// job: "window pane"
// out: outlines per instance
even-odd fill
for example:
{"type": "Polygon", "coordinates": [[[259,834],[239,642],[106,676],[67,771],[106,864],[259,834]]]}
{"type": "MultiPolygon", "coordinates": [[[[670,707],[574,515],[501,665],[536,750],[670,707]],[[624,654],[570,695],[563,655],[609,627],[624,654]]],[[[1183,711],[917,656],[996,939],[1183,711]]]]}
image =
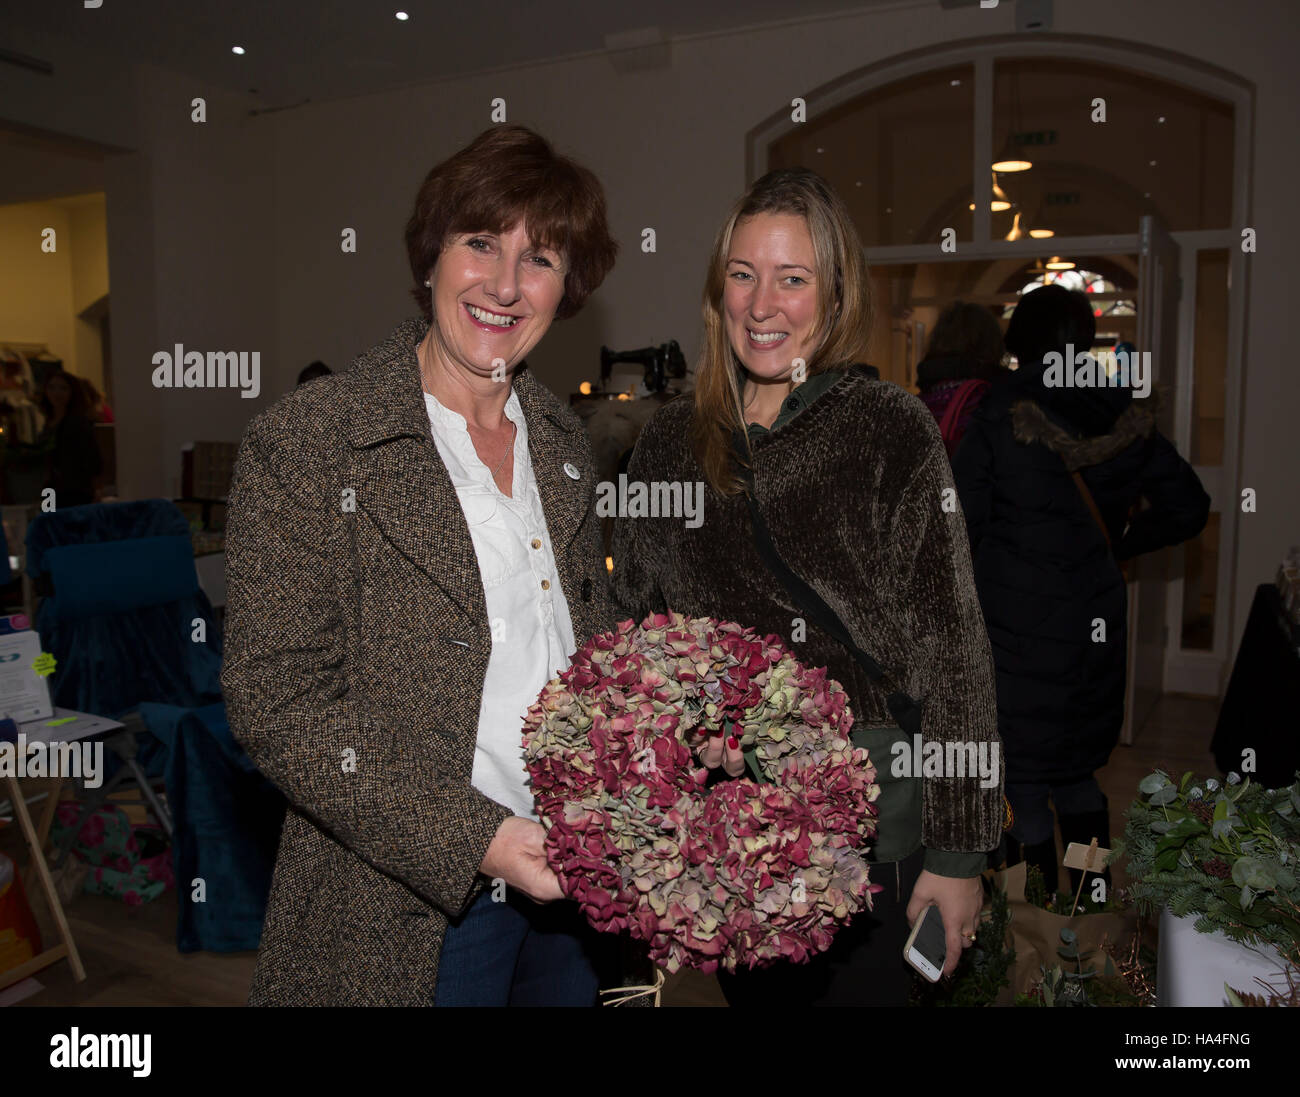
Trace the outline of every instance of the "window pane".
{"type": "Polygon", "coordinates": [[[1136,231],[1141,215],[1156,212],[1172,231],[1229,227],[1232,176],[1233,112],[1231,105],[1136,72],[1077,61],[1034,59],[999,61],[995,67],[993,144],[995,161],[1022,159],[1033,165],[1029,170],[997,174],[1012,208],[994,215],[993,236],[1002,239],[1011,230],[1015,212],[1021,212],[1020,230],[1047,229],[1064,236],[1136,231]],[[1094,98],[1105,100],[1105,121],[1092,121],[1094,98]]]}
{"type": "Polygon", "coordinates": [[[970,240],[972,234],[973,66],[961,65],[886,85],[819,116],[812,102],[808,121],[769,146],[769,163],[772,168],[804,166],[824,175],[848,205],[864,244],[868,247],[938,242],[943,228],[954,227],[958,239],[970,240]]]}
{"type": "Polygon", "coordinates": [[[1225,382],[1227,357],[1228,291],[1229,254],[1227,249],[1207,249],[1197,252],[1197,270],[1192,411],[1191,463],[1195,465],[1219,465],[1223,462],[1225,407],[1225,382]]]}

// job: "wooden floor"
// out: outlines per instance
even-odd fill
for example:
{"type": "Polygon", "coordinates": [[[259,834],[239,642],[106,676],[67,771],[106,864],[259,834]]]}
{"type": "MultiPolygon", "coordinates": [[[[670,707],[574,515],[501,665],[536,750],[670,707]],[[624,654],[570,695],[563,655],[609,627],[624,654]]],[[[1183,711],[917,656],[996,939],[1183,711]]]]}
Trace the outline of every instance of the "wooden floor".
{"type": "MultiPolygon", "coordinates": [[[[21,1004],[39,1006],[92,1005],[242,1005],[247,997],[255,954],[178,953],[175,946],[177,903],[174,891],[135,909],[109,898],[80,893],[66,909],[88,975],[85,982],[76,984],[65,961],[37,974],[44,989],[21,1004]]],[[[1217,772],[1208,748],[1219,706],[1214,701],[1169,694],[1161,700],[1133,747],[1118,747],[1098,778],[1111,803],[1112,830],[1122,830],[1122,812],[1135,795],[1139,780],[1157,766],[1178,775],[1187,770],[1207,774],[1217,772]]],[[[669,979],[664,995],[664,1004],[702,1006],[725,1005],[714,977],[683,972],[669,979]]],[[[16,825],[0,829],[0,848],[25,867],[27,860],[16,825]]],[[[44,933],[53,933],[38,889],[28,884],[27,891],[44,933]]]]}

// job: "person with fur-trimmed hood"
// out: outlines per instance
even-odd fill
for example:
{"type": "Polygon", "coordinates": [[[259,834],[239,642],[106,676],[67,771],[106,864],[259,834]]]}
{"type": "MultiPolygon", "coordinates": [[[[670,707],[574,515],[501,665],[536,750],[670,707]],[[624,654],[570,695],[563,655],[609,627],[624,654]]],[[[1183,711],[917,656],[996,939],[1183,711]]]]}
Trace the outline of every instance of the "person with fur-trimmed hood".
{"type": "Polygon", "coordinates": [[[1056,888],[1057,864],[1051,801],[1065,842],[1109,841],[1108,803],[1095,778],[1117,742],[1123,721],[1127,662],[1127,592],[1121,562],[1195,537],[1207,523],[1210,499],[1192,468],[1156,428],[1156,392],[1144,397],[1132,387],[1066,387],[1045,360],[1053,352],[1067,356],[1090,349],[1096,329],[1091,304],[1084,294],[1047,285],[1024,296],[1012,316],[1004,341],[1020,368],[981,403],[952,459],[954,477],[967,525],[975,578],[996,665],[998,718],[1006,759],[1006,794],[1015,815],[1009,864],[1022,859],[1043,869],[1049,893],[1056,888]]]}

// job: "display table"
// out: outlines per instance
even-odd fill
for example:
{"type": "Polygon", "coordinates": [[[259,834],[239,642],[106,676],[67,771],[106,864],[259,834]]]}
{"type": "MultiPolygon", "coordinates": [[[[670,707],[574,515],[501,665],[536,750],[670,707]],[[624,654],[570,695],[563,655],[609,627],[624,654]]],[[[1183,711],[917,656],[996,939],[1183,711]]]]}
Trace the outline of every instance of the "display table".
{"type": "Polygon", "coordinates": [[[1242,751],[1251,747],[1255,752],[1256,771],[1248,776],[1268,789],[1290,785],[1300,767],[1300,654],[1294,632],[1284,612],[1281,596],[1275,584],[1264,584],[1257,588],[1210,748],[1222,773],[1242,772],[1242,751]]]}
{"type": "MultiPolygon", "coordinates": [[[[0,973],[0,989],[21,981],[61,959],[68,958],[76,982],[85,981],[85,972],[44,853],[44,848],[57,807],[64,778],[53,778],[39,824],[34,823],[28,810],[16,768],[4,777],[5,789],[30,852],[33,871],[41,886],[57,929],[60,943],[44,950],[24,963],[0,973]]],[[[52,747],[59,743],[73,743],[123,727],[120,723],[94,715],[56,707],[50,717],[18,724],[18,731],[27,743],[43,742],[52,747]]]]}
{"type": "Polygon", "coordinates": [[[1175,917],[1166,907],[1160,914],[1157,971],[1157,1005],[1162,1006],[1223,1006],[1228,1004],[1225,983],[1236,991],[1255,994],[1267,993],[1255,979],[1260,978],[1280,993],[1286,989],[1286,980],[1283,974],[1284,960],[1275,948],[1266,945],[1252,948],[1231,940],[1220,932],[1202,933],[1195,930],[1196,916],[1175,917]]]}

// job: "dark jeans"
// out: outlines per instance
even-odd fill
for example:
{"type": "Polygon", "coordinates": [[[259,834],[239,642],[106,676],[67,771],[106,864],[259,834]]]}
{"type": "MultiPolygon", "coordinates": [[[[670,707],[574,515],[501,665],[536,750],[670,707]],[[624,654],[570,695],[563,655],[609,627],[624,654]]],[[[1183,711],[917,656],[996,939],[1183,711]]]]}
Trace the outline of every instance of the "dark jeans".
{"type": "Polygon", "coordinates": [[[1083,780],[1065,784],[1006,782],[1005,793],[1014,814],[1014,821],[1010,831],[1012,837],[1027,846],[1047,841],[1053,837],[1055,827],[1049,799],[1059,816],[1074,816],[1107,810],[1107,801],[1095,777],[1091,776],[1083,780]]]}
{"type": "Polygon", "coordinates": [[[717,975],[728,1004],[738,1007],[788,1008],[792,1006],[905,1006],[911,987],[911,969],[903,958],[903,948],[910,930],[905,914],[913,887],[923,867],[923,848],[899,863],[871,866],[871,879],[886,889],[873,897],[873,910],[860,914],[837,932],[830,949],[802,965],[783,961],[764,968],[717,975]]]}
{"type": "Polygon", "coordinates": [[[494,902],[488,888],[457,921],[450,923],[440,956],[435,996],[435,1006],[595,1006],[598,999],[598,965],[603,972],[610,941],[587,925],[576,904],[566,900],[541,905],[509,888],[504,902],[494,902]]]}

